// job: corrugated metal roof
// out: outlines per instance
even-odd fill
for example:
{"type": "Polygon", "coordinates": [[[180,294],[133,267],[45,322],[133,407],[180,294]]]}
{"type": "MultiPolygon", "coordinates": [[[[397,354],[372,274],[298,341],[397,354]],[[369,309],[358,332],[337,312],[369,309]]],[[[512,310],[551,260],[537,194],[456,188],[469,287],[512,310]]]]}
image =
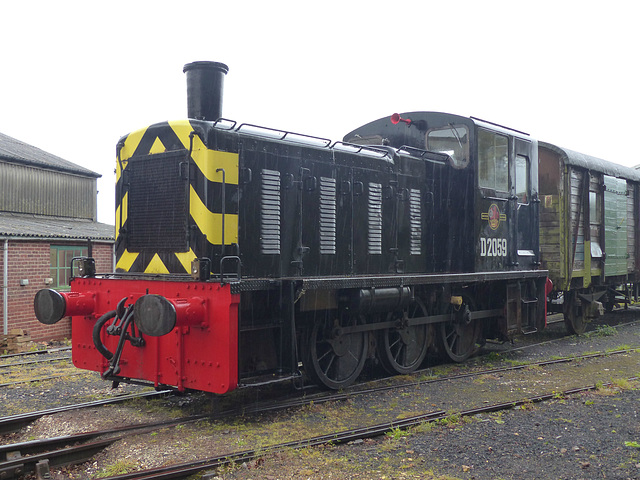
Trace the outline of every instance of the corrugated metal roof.
{"type": "Polygon", "coordinates": [[[85,239],[108,241],[114,241],[115,226],[87,220],[44,216],[0,213],[0,237],[50,238],[74,240],[79,239],[85,239]]]}
{"type": "Polygon", "coordinates": [[[0,159],[13,162],[58,170],[95,178],[102,177],[97,173],[68,161],[11,137],[0,133],[0,159]]]}

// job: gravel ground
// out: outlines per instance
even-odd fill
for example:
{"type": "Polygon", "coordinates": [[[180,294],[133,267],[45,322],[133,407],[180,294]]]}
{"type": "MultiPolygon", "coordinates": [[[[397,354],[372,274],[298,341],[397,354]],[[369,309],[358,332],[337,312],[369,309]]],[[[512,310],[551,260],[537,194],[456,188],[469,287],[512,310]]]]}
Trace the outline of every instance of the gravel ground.
{"type": "MultiPolygon", "coordinates": [[[[224,480],[323,478],[382,479],[428,479],[520,480],[529,479],[640,479],[640,382],[627,382],[618,378],[611,387],[565,397],[561,395],[551,401],[491,414],[482,414],[463,419],[455,418],[437,425],[427,425],[366,442],[268,456],[256,463],[242,465],[211,477],[224,480]]],[[[574,355],[640,345],[640,328],[637,324],[623,326],[617,325],[628,320],[636,312],[618,312],[607,323],[593,326],[587,335],[563,338],[563,325],[552,326],[543,334],[520,340],[517,351],[503,353],[509,346],[496,346],[492,349],[502,357],[522,361],[546,360],[557,356],[574,355]],[[541,335],[555,341],[540,347],[526,348],[526,341],[540,340],[541,335]]],[[[640,376],[640,363],[634,357],[630,369],[635,362],[635,375],[640,376]]]]}
{"type": "MultiPolygon", "coordinates": [[[[352,400],[224,422],[211,422],[202,427],[190,426],[146,436],[133,436],[108,448],[88,464],[76,468],[52,471],[52,480],[85,479],[133,468],[184,462],[196,456],[204,457],[259,446],[261,437],[284,441],[286,435],[310,435],[322,428],[335,429],[359,418],[374,422],[377,414],[389,418],[439,409],[452,413],[447,420],[438,424],[425,424],[407,431],[394,431],[386,436],[344,445],[332,445],[266,455],[257,461],[214,472],[210,477],[225,480],[269,479],[394,479],[409,478],[442,479],[640,479],[640,430],[637,412],[640,398],[640,383],[623,380],[633,375],[640,375],[640,354],[613,355],[600,361],[580,361],[568,368],[562,366],[523,369],[515,372],[394,390],[374,397],[356,397],[352,400]],[[507,411],[461,418],[453,413],[470,407],[494,403],[496,397],[512,400],[584,384],[586,379],[595,384],[614,380],[614,386],[564,398],[560,393],[554,400],[507,411]]],[[[608,326],[601,326],[584,336],[563,338],[563,326],[556,325],[537,335],[518,339],[515,351],[507,352],[508,345],[489,345],[491,353],[461,366],[441,366],[439,371],[464,371],[476,365],[485,369],[487,363],[499,365],[552,358],[556,356],[640,346],[640,325],[615,325],[630,318],[627,312],[612,316],[608,326]],[[548,340],[546,345],[528,347],[527,342],[548,340]]],[[[84,415],[45,417],[12,438],[11,442],[82,430],[87,426],[106,428],[124,419],[138,421],[185,415],[191,410],[208,411],[235,400],[232,394],[221,399],[194,395],[88,412],[84,415]]],[[[3,408],[11,410],[14,400],[24,403],[45,403],[43,399],[67,390],[67,403],[73,403],[74,396],[87,397],[106,387],[95,374],[87,384],[56,382],[55,387],[29,386],[2,390],[3,408]]],[[[258,390],[248,395],[261,396],[258,390]]]]}
{"type": "Polygon", "coordinates": [[[267,456],[259,462],[243,465],[212,477],[225,480],[323,478],[376,479],[531,479],[640,479],[640,429],[638,415],[640,392],[636,390],[612,391],[579,395],[527,408],[492,414],[484,414],[468,420],[426,428],[422,427],[411,430],[407,435],[389,436],[371,441],[284,454],[267,456]]]}

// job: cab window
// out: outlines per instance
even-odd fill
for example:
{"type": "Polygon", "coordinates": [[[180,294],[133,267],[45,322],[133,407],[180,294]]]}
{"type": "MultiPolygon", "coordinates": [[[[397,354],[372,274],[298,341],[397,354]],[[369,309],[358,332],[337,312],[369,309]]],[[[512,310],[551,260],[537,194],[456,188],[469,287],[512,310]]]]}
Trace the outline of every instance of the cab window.
{"type": "Polygon", "coordinates": [[[430,151],[439,152],[449,155],[451,161],[451,165],[455,168],[465,168],[469,162],[469,138],[467,126],[461,125],[456,125],[450,124],[449,126],[431,129],[426,133],[426,149],[430,151]]]}
{"type": "Polygon", "coordinates": [[[520,204],[527,204],[529,201],[529,179],[528,175],[529,167],[529,160],[526,156],[518,155],[516,157],[515,182],[516,195],[520,204]]]}
{"type": "Polygon", "coordinates": [[[509,192],[508,147],[508,137],[483,129],[479,129],[478,134],[478,167],[479,187],[486,188],[499,192],[509,192]]]}

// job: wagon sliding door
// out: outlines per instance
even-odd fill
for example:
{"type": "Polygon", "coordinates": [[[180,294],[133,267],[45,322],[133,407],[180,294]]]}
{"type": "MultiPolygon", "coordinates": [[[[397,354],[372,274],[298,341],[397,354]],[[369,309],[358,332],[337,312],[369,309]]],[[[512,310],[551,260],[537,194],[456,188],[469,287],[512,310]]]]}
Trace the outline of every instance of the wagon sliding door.
{"type": "Polygon", "coordinates": [[[627,248],[628,234],[627,230],[628,226],[627,215],[627,184],[626,180],[604,175],[604,220],[605,236],[604,247],[606,255],[604,265],[604,269],[605,277],[623,276],[627,274],[627,248]]]}

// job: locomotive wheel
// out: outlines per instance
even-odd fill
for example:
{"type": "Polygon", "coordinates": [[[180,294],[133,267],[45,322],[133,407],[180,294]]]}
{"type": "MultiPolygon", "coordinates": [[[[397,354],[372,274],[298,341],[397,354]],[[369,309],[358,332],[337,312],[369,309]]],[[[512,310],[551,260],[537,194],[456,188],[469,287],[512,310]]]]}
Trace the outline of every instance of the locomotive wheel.
{"type": "Polygon", "coordinates": [[[585,319],[583,313],[582,303],[578,298],[576,292],[571,292],[566,295],[563,310],[564,320],[567,330],[571,334],[577,334],[579,335],[584,333],[588,322],[585,319]]]}
{"type": "Polygon", "coordinates": [[[441,348],[448,358],[455,362],[463,362],[473,354],[478,348],[477,344],[480,334],[480,322],[470,320],[469,315],[474,309],[473,303],[467,296],[463,296],[463,304],[459,306],[448,305],[447,311],[453,314],[454,318],[451,321],[440,324],[439,328],[440,332],[439,338],[441,348]]]}
{"type": "Polygon", "coordinates": [[[397,320],[398,327],[381,330],[379,334],[378,349],[378,356],[383,367],[389,374],[406,374],[412,372],[418,368],[424,359],[430,342],[428,325],[407,326],[403,321],[404,319],[428,316],[423,302],[416,298],[415,303],[403,312],[394,312],[388,315],[387,321],[397,320]]]}
{"type": "Polygon", "coordinates": [[[347,386],[354,382],[361,372],[367,357],[368,345],[368,332],[344,333],[341,327],[354,326],[360,322],[357,316],[348,316],[342,322],[327,316],[322,320],[315,322],[313,326],[308,333],[304,362],[305,370],[311,380],[320,385],[332,389],[339,389],[347,386]]]}

